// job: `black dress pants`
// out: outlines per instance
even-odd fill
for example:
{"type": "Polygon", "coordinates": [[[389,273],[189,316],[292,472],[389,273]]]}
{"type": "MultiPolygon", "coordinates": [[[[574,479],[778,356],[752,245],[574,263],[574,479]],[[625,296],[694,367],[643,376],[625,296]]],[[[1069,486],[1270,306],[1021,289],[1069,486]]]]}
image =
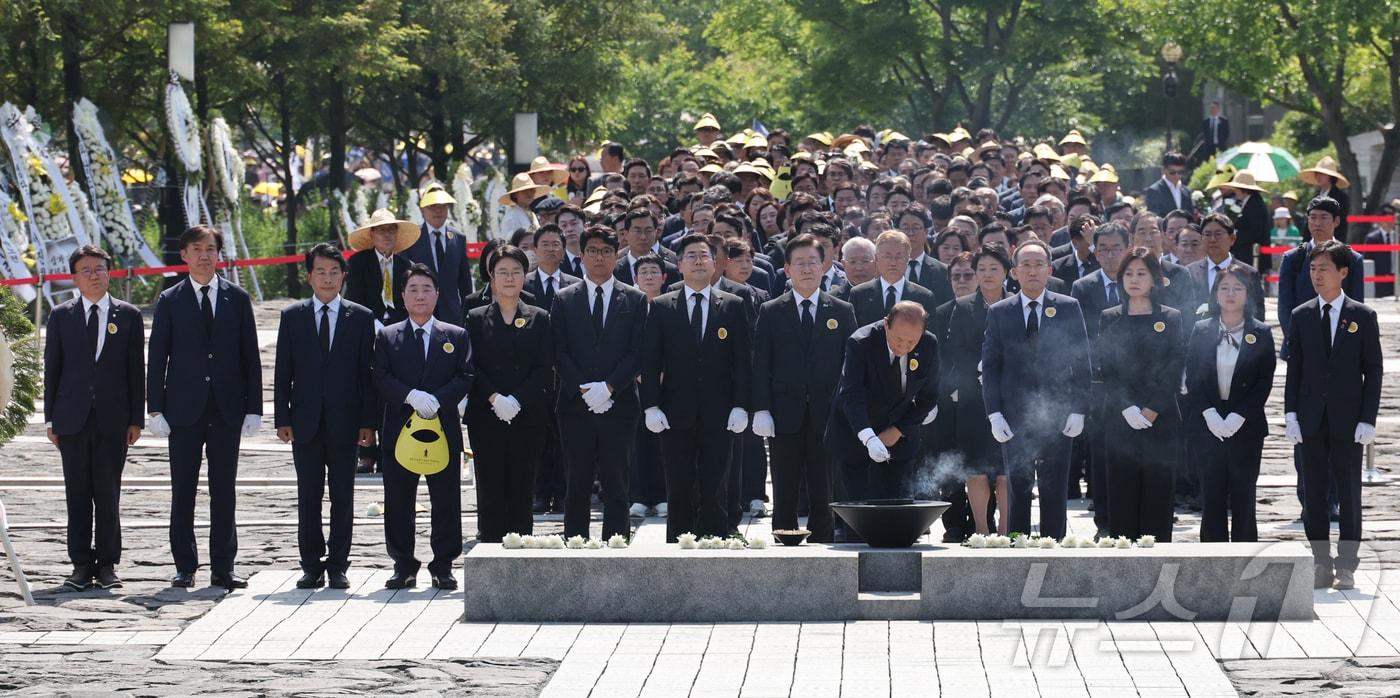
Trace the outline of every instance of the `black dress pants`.
{"type": "Polygon", "coordinates": [[[809,540],[815,543],[831,543],[833,535],[833,515],[829,505],[832,500],[829,452],[823,444],[821,428],[807,415],[798,431],[788,434],[778,434],[769,439],[772,455],[773,504],[772,527],[776,530],[798,529],[798,499],[805,479],[805,489],[810,505],[807,529],[811,532],[809,540]]]}
{"type": "Polygon", "coordinates": [[[348,558],[351,546],[354,512],[354,490],[357,461],[357,444],[354,438],[335,439],[329,432],[323,419],[314,438],[307,441],[294,441],[292,447],[294,464],[297,475],[298,509],[298,543],[303,573],[319,575],[323,572],[345,572],[348,567],[348,558]],[[329,545],[322,529],[322,509],[323,493],[328,489],[330,502],[330,524],[329,545]]]}
{"type": "Polygon", "coordinates": [[[114,565],[120,561],[122,546],[120,524],[120,487],[125,458],[128,450],[125,434],[104,434],[98,429],[95,409],[89,415],[81,430],[75,434],[58,436],[58,444],[63,468],[67,517],[67,540],[69,557],[75,567],[114,565]]]}
{"type": "Polygon", "coordinates": [[[1202,517],[1200,536],[1201,542],[1258,542],[1258,535],[1256,514],[1256,485],[1260,469],[1263,437],[1245,437],[1238,434],[1222,442],[1202,428],[1201,433],[1193,441],[1192,446],[1199,468],[1201,483],[1202,517]]]}
{"type": "Polygon", "coordinates": [[[1325,415],[1317,433],[1305,437],[1302,444],[1304,488],[1304,527],[1316,564],[1335,565],[1336,569],[1354,571],[1357,567],[1362,524],[1361,507],[1361,464],[1362,446],[1350,438],[1334,437],[1329,434],[1328,421],[1325,415]],[[1328,512],[1328,479],[1335,483],[1340,513],[1336,561],[1330,553],[1330,526],[1328,512]]]}
{"type": "MultiPolygon", "coordinates": [[[[387,551],[394,563],[394,571],[399,574],[416,575],[421,565],[415,555],[416,523],[415,503],[420,475],[404,469],[386,446],[382,451],[384,497],[384,526],[387,551]]],[[[449,463],[445,469],[432,475],[420,476],[426,479],[431,509],[430,522],[431,526],[430,543],[433,558],[428,565],[429,573],[438,578],[452,574],[455,561],[463,551],[463,540],[461,518],[461,452],[453,448],[449,454],[449,463]]]]}
{"type": "Polygon", "coordinates": [[[604,414],[568,414],[559,416],[560,436],[567,466],[567,484],[565,498],[565,537],[579,536],[590,537],[591,503],[592,486],[596,478],[600,485],[603,504],[602,538],[607,539],[616,534],[630,536],[629,508],[627,482],[632,452],[631,439],[637,424],[636,412],[617,414],[615,408],[604,414]]]}
{"type": "Polygon", "coordinates": [[[729,517],[726,499],[729,490],[730,460],[734,441],[732,433],[724,429],[680,429],[672,427],[660,433],[668,497],[667,542],[675,542],[680,534],[689,532],[699,536],[726,536],[730,530],[729,517]]]}
{"type": "Polygon", "coordinates": [[[506,533],[533,534],[533,496],[536,475],[546,444],[540,437],[542,431],[538,425],[508,424],[493,417],[469,420],[468,426],[474,457],[479,539],[487,543],[499,543],[506,533]]]}
{"type": "Polygon", "coordinates": [[[169,538],[177,572],[193,574],[200,566],[194,528],[195,504],[202,460],[208,458],[207,478],[210,495],[210,567],[215,574],[228,574],[232,572],[238,548],[235,513],[236,481],[239,448],[241,440],[241,421],[231,425],[223,419],[211,397],[199,421],[190,426],[172,427],[168,438],[172,493],[169,538]]]}

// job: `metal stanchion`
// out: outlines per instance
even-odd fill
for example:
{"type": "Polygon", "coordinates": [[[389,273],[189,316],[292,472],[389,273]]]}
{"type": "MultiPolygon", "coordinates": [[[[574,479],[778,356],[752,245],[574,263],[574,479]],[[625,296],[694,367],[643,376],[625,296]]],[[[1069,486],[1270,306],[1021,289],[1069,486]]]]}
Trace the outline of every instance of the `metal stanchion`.
{"type": "Polygon", "coordinates": [[[1365,460],[1362,476],[1362,484],[1365,486],[1372,486],[1385,485],[1390,483],[1390,479],[1380,473],[1375,466],[1374,455],[1374,443],[1366,445],[1365,460]]]}
{"type": "Polygon", "coordinates": [[[4,552],[10,563],[11,568],[20,588],[22,597],[26,605],[31,606],[35,605],[27,578],[23,572],[9,536],[7,520],[3,500],[0,500],[0,541],[3,545],[4,552]]]}

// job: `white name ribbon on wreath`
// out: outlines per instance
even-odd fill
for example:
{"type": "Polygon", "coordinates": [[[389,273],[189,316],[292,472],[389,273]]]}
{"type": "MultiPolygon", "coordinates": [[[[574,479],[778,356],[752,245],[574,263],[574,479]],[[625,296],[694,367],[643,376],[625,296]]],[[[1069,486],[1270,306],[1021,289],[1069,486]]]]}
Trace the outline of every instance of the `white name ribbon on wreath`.
{"type": "MultiPolygon", "coordinates": [[[[230,242],[225,248],[225,256],[231,260],[236,258],[240,249],[245,258],[250,257],[248,246],[242,232],[241,223],[243,184],[243,162],[241,154],[233,145],[231,131],[225,119],[217,117],[212,120],[209,129],[210,166],[215,180],[214,195],[216,204],[214,222],[221,230],[226,241],[230,242]]],[[[249,273],[255,296],[261,300],[260,286],[256,274],[249,273]]],[[[194,192],[199,193],[197,185],[194,192]]]]}
{"type": "MultiPolygon", "coordinates": [[[[30,246],[31,242],[28,227],[28,217],[19,203],[10,198],[7,192],[8,188],[4,176],[0,173],[0,275],[7,279],[28,278],[33,274],[24,260],[24,253],[30,246]]],[[[11,286],[17,296],[27,303],[33,300],[37,295],[33,285],[11,286]]]]}
{"type": "Polygon", "coordinates": [[[457,203],[455,213],[458,227],[464,236],[465,240],[471,243],[479,242],[479,231],[482,220],[482,210],[472,191],[474,176],[469,163],[463,162],[455,171],[452,183],[453,196],[457,203]]]}
{"type": "Polygon", "coordinates": [[[131,210],[115,153],[106,138],[98,117],[97,107],[84,97],[74,104],[73,119],[83,166],[86,173],[96,226],[117,256],[130,265],[160,266],[161,262],[142,235],[131,210]]]}
{"type": "MultiPolygon", "coordinates": [[[[0,136],[7,147],[37,253],[36,258],[38,269],[45,274],[64,274],[68,272],[67,258],[80,246],[90,242],[78,207],[59,167],[41,144],[37,131],[31,120],[8,102],[0,107],[0,136]]],[[[63,282],[55,287],[72,288],[71,283],[63,282]]]]}

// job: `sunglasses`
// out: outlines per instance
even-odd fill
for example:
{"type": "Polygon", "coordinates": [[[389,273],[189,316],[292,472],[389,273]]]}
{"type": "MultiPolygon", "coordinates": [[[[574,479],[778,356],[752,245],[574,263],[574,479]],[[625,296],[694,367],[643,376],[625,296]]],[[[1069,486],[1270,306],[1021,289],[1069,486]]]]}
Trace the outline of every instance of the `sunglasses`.
{"type": "Polygon", "coordinates": [[[568,168],[568,172],[586,172],[590,171],[586,168],[580,167],[572,167],[568,168]]]}

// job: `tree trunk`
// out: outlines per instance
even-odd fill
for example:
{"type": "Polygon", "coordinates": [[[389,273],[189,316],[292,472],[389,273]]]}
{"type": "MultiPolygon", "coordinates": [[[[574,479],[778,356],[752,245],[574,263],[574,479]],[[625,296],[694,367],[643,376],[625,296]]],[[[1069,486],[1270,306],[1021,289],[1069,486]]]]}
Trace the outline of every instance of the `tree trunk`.
{"type": "Polygon", "coordinates": [[[1366,196],[1363,211],[1368,213],[1377,212],[1383,203],[1392,181],[1394,172],[1400,161],[1400,135],[1393,125],[1383,125],[1380,130],[1384,143],[1374,179],[1370,184],[1369,192],[1366,196]]]}
{"type": "Polygon", "coordinates": [[[449,179],[447,146],[450,141],[442,106],[442,94],[440,84],[441,79],[437,72],[430,69],[426,71],[427,93],[426,105],[429,109],[429,131],[430,153],[434,175],[439,181],[447,182],[449,179]]]}
{"type": "Polygon", "coordinates": [[[64,122],[67,133],[67,147],[70,171],[85,192],[89,190],[86,172],[82,165],[77,133],[72,119],[72,107],[83,96],[84,86],[82,69],[80,29],[77,16],[69,12],[64,12],[60,19],[62,28],[61,41],[61,48],[66,115],[64,122]]]}
{"type": "MultiPolygon", "coordinates": [[[[345,82],[333,76],[328,83],[328,106],[326,128],[328,133],[330,154],[329,165],[330,186],[332,190],[343,190],[347,187],[346,164],[346,149],[347,127],[345,115],[345,82]]],[[[340,219],[333,217],[332,226],[340,227],[340,219]]],[[[351,231],[345,230],[341,232],[342,238],[347,237],[351,231]]]]}
{"type": "MultiPolygon", "coordinates": [[[[292,158],[295,151],[291,123],[292,116],[290,92],[286,73],[278,73],[274,79],[278,88],[278,106],[281,136],[281,163],[283,171],[283,192],[285,200],[286,228],[286,239],[284,245],[284,254],[289,255],[295,254],[297,250],[297,234],[296,223],[298,196],[293,184],[292,158]]],[[[300,281],[298,273],[299,265],[289,264],[285,266],[287,278],[287,291],[290,298],[300,297],[300,281]]]]}

